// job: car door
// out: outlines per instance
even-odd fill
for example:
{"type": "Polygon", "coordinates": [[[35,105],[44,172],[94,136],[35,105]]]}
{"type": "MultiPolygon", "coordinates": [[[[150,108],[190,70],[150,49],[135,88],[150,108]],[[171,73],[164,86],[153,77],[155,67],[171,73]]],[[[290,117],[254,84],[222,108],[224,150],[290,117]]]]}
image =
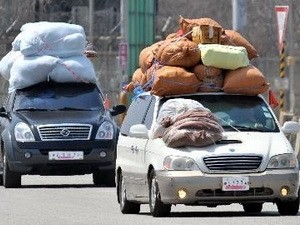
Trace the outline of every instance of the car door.
{"type": "Polygon", "coordinates": [[[118,154],[117,159],[121,166],[124,179],[127,191],[128,198],[130,198],[132,194],[136,197],[143,197],[147,192],[147,179],[147,169],[144,163],[145,161],[145,148],[149,139],[141,138],[134,137],[130,136],[129,130],[132,125],[139,124],[145,124],[149,130],[151,125],[152,120],[149,115],[152,115],[154,106],[155,98],[149,95],[142,95],[133,100],[129,108],[128,109],[127,114],[121,127],[119,140],[118,143],[118,154]]]}

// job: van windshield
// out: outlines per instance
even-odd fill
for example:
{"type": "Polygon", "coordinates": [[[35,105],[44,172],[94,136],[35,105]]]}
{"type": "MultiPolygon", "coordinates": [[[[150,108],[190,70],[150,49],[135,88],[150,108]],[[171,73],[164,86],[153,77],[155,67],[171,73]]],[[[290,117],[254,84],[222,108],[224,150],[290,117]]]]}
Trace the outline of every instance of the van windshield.
{"type": "Polygon", "coordinates": [[[195,100],[201,103],[205,107],[209,109],[216,117],[224,129],[226,131],[232,130],[249,131],[272,132],[279,132],[279,129],[275,121],[273,116],[264,100],[257,96],[232,95],[228,95],[224,94],[220,95],[208,94],[210,95],[203,95],[181,96],[181,98],[187,98],[195,100]]]}
{"type": "Polygon", "coordinates": [[[15,100],[14,106],[14,110],[75,110],[73,109],[82,110],[91,110],[104,111],[103,103],[100,92],[98,88],[95,84],[75,83],[54,83],[49,82],[45,83],[41,83],[21,90],[17,90],[15,100]]]}

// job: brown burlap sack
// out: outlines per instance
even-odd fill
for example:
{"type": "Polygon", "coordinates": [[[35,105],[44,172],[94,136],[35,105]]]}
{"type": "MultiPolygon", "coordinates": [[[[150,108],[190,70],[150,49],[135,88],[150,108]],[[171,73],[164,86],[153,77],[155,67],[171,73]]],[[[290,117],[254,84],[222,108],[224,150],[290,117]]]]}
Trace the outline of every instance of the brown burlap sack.
{"type": "Polygon", "coordinates": [[[200,83],[193,73],[186,71],[184,68],[171,66],[163,66],[163,67],[159,69],[154,72],[154,82],[151,91],[152,94],[160,96],[172,95],[181,94],[193,93],[196,92],[200,84],[200,83]]]}
{"type": "Polygon", "coordinates": [[[206,66],[202,64],[198,64],[193,68],[193,72],[198,79],[201,83],[201,85],[198,90],[198,92],[213,92],[220,91],[222,88],[223,87],[224,75],[222,70],[218,68],[209,66],[206,66]]]}
{"type": "Polygon", "coordinates": [[[223,89],[223,91],[227,93],[240,94],[251,95],[255,95],[267,92],[269,89],[269,83],[267,83],[265,78],[261,71],[255,67],[251,65],[249,65],[249,66],[230,71],[229,69],[225,75],[223,89]]]}
{"type": "Polygon", "coordinates": [[[163,44],[159,47],[156,56],[156,58],[160,64],[165,65],[172,66],[185,67],[185,68],[193,66],[197,64],[201,61],[201,54],[197,44],[191,41],[186,38],[183,37],[179,39],[169,39],[165,40],[163,44]]]}
{"type": "Polygon", "coordinates": [[[163,42],[164,41],[160,41],[153,44],[152,45],[145,48],[140,52],[139,57],[139,65],[143,73],[145,73],[146,72],[148,68],[150,68],[153,63],[154,59],[155,59],[155,55],[159,47],[163,42]]]}
{"type": "Polygon", "coordinates": [[[142,86],[147,82],[147,78],[146,74],[143,73],[141,69],[142,68],[137,68],[139,69],[136,69],[132,76],[132,79],[130,83],[124,87],[124,90],[128,92],[132,92],[135,87],[139,85],[142,86]]]}
{"type": "Polygon", "coordinates": [[[189,39],[192,40],[192,34],[191,34],[193,27],[197,26],[206,25],[218,28],[221,28],[221,34],[223,33],[223,29],[221,25],[213,19],[204,17],[205,18],[191,19],[187,19],[180,16],[179,22],[180,28],[185,36],[189,39]]]}
{"type": "Polygon", "coordinates": [[[246,48],[248,55],[248,57],[250,60],[259,56],[257,52],[257,51],[251,43],[247,40],[238,32],[234,30],[225,30],[225,32],[221,37],[221,44],[226,45],[238,46],[242,46],[246,48]]]}

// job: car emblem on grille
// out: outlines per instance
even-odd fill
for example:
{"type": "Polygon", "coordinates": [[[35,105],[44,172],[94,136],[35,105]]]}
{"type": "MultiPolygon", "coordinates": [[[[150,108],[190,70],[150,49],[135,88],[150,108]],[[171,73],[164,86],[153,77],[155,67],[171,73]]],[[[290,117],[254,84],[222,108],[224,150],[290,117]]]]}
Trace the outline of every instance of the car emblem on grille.
{"type": "Polygon", "coordinates": [[[231,152],[235,152],[235,149],[231,148],[228,150],[231,152]]]}
{"type": "Polygon", "coordinates": [[[70,132],[68,129],[65,128],[61,130],[60,134],[65,137],[69,136],[70,132]]]}

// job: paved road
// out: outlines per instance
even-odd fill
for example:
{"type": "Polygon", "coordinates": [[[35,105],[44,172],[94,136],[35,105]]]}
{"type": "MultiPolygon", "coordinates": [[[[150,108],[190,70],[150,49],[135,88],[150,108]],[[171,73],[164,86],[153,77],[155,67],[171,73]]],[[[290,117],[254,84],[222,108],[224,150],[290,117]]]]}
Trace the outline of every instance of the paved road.
{"type": "Polygon", "coordinates": [[[173,207],[170,217],[164,218],[154,218],[149,214],[148,205],[143,205],[140,215],[124,215],[120,213],[116,198],[115,188],[96,187],[92,185],[92,178],[88,175],[83,176],[59,177],[22,176],[22,188],[18,189],[5,189],[2,185],[0,188],[0,225],[119,225],[136,225],[140,224],[145,225],[174,225],[178,224],[199,225],[241,225],[272,225],[287,224],[300,225],[300,213],[296,216],[291,216],[281,217],[277,212],[277,208],[272,204],[265,204],[262,213],[250,215],[244,213],[241,206],[237,204],[229,206],[219,206],[216,208],[179,206],[173,207]]]}

